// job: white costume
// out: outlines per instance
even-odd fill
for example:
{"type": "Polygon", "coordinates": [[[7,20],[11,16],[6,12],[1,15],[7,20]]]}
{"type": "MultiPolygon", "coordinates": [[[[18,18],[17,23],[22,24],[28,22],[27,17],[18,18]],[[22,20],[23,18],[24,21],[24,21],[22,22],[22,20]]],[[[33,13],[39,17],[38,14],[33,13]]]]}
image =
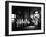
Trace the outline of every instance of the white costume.
{"type": "Polygon", "coordinates": [[[35,14],[33,14],[31,15],[32,21],[36,26],[38,24],[38,20],[40,16],[38,13],[38,11],[36,11],[35,14]]]}

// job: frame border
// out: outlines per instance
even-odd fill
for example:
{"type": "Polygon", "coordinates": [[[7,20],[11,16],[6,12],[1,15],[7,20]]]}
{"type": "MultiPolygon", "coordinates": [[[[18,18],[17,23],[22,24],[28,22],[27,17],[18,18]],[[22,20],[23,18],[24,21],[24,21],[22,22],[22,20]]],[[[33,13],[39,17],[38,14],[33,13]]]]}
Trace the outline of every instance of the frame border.
{"type": "Polygon", "coordinates": [[[24,35],[33,35],[37,34],[35,35],[40,34],[45,34],[45,3],[41,3],[33,2],[27,2],[15,1],[5,1],[5,36],[13,36],[24,35]],[[8,21],[9,23],[8,19],[9,21],[8,15],[9,17],[9,4],[10,2],[15,3],[23,3],[34,4],[40,4],[44,5],[44,32],[42,33],[34,33],[22,34],[15,34],[9,35],[9,31],[8,26],[9,28],[8,21]]]}

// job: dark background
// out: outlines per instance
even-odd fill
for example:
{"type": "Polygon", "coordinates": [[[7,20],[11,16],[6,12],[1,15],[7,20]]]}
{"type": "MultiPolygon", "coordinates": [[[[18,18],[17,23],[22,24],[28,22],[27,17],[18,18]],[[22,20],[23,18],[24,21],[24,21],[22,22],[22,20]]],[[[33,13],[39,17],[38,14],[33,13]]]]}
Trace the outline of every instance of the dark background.
{"type": "Polygon", "coordinates": [[[21,6],[12,6],[12,14],[16,14],[17,15],[15,19],[14,17],[15,21],[16,22],[12,23],[12,31],[16,31],[23,30],[36,30],[41,29],[41,13],[41,7],[33,7],[21,6]],[[33,22],[30,20],[32,20],[29,16],[31,15],[29,14],[34,14],[36,10],[37,12],[38,10],[38,12],[40,15],[39,21],[40,21],[39,23],[38,21],[38,24],[34,29],[30,28],[29,29],[25,29],[25,27],[31,26],[35,26],[33,22]],[[17,24],[16,23],[17,19],[25,19],[25,15],[26,13],[28,17],[27,18],[30,22],[30,24],[20,24],[19,27],[16,27],[17,24]],[[25,25],[25,26],[24,27],[24,25],[25,25]]]}

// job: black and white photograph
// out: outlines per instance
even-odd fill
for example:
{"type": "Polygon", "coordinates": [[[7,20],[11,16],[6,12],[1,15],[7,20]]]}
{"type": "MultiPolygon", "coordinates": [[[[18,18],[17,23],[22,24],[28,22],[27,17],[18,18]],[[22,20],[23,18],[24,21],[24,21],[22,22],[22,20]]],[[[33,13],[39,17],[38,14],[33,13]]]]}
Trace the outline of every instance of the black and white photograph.
{"type": "Polygon", "coordinates": [[[6,1],[6,25],[7,23],[6,28],[6,36],[9,35],[19,35],[23,34],[21,35],[25,34],[23,35],[28,34],[40,34],[45,32],[44,29],[45,26],[44,21],[44,17],[45,19],[44,14],[45,16],[44,7],[44,3],[39,3],[27,2],[16,2],[12,1],[14,2],[9,1],[11,2],[6,1]]]}
{"type": "Polygon", "coordinates": [[[12,19],[11,17],[12,23],[12,31],[16,31],[23,30],[36,30],[41,29],[41,7],[31,7],[19,6],[12,6],[12,19]]]}

